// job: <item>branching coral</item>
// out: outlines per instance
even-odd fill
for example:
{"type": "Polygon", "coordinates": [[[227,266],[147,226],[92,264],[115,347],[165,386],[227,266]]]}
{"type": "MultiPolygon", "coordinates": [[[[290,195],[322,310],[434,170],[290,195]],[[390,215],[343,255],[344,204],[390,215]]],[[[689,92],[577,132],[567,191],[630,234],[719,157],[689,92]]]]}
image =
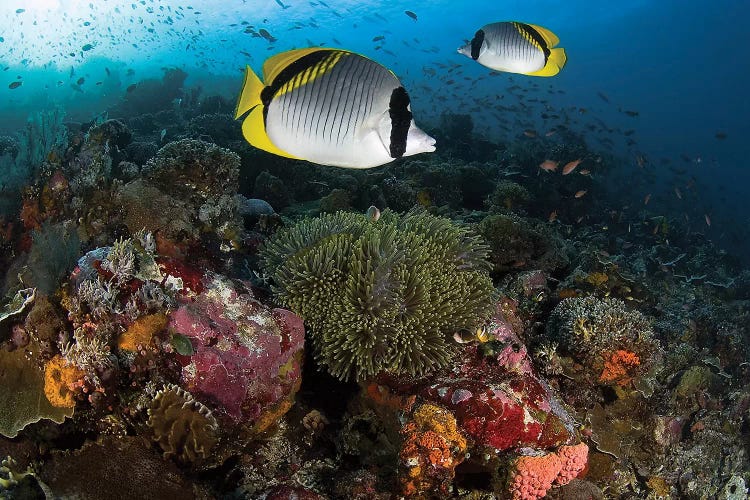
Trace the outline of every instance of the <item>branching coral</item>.
{"type": "Polygon", "coordinates": [[[208,408],[194,399],[190,393],[172,384],[166,386],[156,394],[148,411],[149,416],[148,423],[153,432],[153,440],[158,442],[164,453],[165,458],[174,457],[184,463],[192,463],[207,458],[211,450],[218,441],[218,423],[208,408]]]}
{"type": "Polygon", "coordinates": [[[267,242],[261,252],[262,265],[275,284],[274,290],[278,299],[303,318],[312,333],[317,360],[336,377],[363,379],[384,370],[420,374],[447,364],[450,356],[446,337],[463,328],[475,328],[492,314],[494,289],[488,274],[487,245],[466,228],[454,225],[450,220],[433,216],[421,211],[412,211],[402,216],[386,210],[376,223],[363,215],[343,212],[302,221],[292,227],[281,230],[267,242]]]}

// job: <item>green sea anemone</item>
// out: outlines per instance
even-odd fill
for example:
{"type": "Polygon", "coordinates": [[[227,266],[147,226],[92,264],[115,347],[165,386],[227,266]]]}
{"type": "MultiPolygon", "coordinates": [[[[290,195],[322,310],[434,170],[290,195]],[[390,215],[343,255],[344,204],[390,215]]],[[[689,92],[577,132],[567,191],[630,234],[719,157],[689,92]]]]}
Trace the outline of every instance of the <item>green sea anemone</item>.
{"type": "Polygon", "coordinates": [[[387,209],[376,222],[361,214],[341,212],[301,221],[276,233],[261,250],[261,264],[267,276],[272,279],[274,293],[279,301],[303,318],[311,334],[316,359],[333,375],[344,381],[353,375],[360,381],[383,370],[416,375],[446,365],[450,359],[450,347],[446,339],[458,330],[475,327],[488,319],[493,310],[494,289],[489,275],[488,246],[467,228],[416,209],[401,216],[387,209]]]}

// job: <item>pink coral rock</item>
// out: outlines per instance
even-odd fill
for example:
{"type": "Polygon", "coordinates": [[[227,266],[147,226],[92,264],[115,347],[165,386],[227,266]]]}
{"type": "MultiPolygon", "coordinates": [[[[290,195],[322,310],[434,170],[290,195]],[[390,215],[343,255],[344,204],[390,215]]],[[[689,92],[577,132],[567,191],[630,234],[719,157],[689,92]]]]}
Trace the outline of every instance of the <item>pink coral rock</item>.
{"type": "Polygon", "coordinates": [[[564,485],[579,476],[586,467],[588,459],[588,453],[589,449],[585,442],[570,446],[561,446],[556,453],[562,462],[561,468],[554,482],[557,485],[564,485]]]}
{"type": "Polygon", "coordinates": [[[558,475],[562,465],[561,460],[555,453],[538,456],[520,456],[514,462],[510,477],[509,486],[511,497],[515,500],[535,500],[544,497],[558,475]]]}
{"type": "Polygon", "coordinates": [[[586,467],[588,456],[588,447],[584,442],[575,445],[561,446],[556,452],[542,455],[522,456],[515,459],[509,471],[508,492],[514,500],[533,500],[544,497],[552,486],[559,486],[567,484],[578,476],[586,467]]]}
{"type": "Polygon", "coordinates": [[[182,369],[182,385],[226,423],[250,429],[262,422],[277,418],[289,408],[300,383],[304,336],[302,320],[291,312],[281,309],[271,310],[255,299],[248,288],[223,276],[209,272],[203,276],[199,293],[187,295],[180,298],[179,306],[170,316],[169,326],[174,332],[190,339],[194,352],[186,361],[182,369]]]}

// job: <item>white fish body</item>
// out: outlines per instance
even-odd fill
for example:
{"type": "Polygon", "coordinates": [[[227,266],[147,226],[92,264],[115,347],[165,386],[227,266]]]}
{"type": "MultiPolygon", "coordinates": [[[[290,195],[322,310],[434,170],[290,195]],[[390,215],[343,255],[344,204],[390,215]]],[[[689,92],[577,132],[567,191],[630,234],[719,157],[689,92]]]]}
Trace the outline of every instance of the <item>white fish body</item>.
{"type": "Polygon", "coordinates": [[[539,26],[515,22],[499,22],[486,25],[477,31],[471,42],[459,48],[458,52],[475,60],[479,63],[494,70],[535,76],[552,76],[558,73],[565,64],[567,59],[564,49],[560,48],[552,48],[560,42],[556,35],[546,29],[539,26]]]}
{"type": "MultiPolygon", "coordinates": [[[[307,160],[318,164],[354,168],[370,168],[388,163],[399,157],[434,151],[435,141],[415,125],[412,118],[408,96],[395,75],[383,66],[355,53],[330,49],[304,49],[280,54],[267,68],[264,64],[265,85],[260,93],[260,100],[243,124],[243,132],[248,142],[262,149],[284,156],[307,160]],[[261,112],[263,123],[259,122],[261,112]]],[[[243,102],[247,92],[258,92],[246,78],[236,115],[241,116],[244,108],[253,103],[243,102]]]]}

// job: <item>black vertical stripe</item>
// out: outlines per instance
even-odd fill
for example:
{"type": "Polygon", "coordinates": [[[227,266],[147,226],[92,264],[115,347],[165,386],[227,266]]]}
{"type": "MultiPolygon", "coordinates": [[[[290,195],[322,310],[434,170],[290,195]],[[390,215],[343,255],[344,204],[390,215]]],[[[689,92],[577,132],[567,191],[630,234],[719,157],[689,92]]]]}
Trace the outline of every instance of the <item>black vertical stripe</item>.
{"type": "Polygon", "coordinates": [[[337,139],[337,145],[346,135],[346,131],[344,132],[344,136],[341,135],[343,125],[345,121],[348,122],[351,109],[352,75],[356,75],[359,65],[360,57],[347,59],[347,70],[345,75],[342,80],[342,86],[346,88],[346,93],[342,93],[340,98],[343,105],[340,113],[337,113],[336,119],[338,120],[337,139]]]}
{"type": "Polygon", "coordinates": [[[293,131],[295,135],[296,140],[298,132],[297,127],[302,110],[301,100],[303,99],[303,95],[304,89],[299,88],[299,84],[301,80],[301,73],[296,75],[294,79],[290,83],[293,88],[285,95],[289,95],[289,104],[292,109],[292,115],[288,130],[293,131]]]}
{"type": "Polygon", "coordinates": [[[550,54],[550,50],[547,46],[545,41],[541,34],[531,26],[523,23],[517,23],[520,29],[527,33],[539,46],[544,54],[545,61],[545,65],[550,54]]]}
{"type": "Polygon", "coordinates": [[[353,71],[352,78],[349,79],[348,92],[347,96],[348,112],[345,116],[346,129],[342,138],[342,143],[344,138],[349,137],[353,119],[353,114],[356,107],[358,107],[358,98],[356,85],[356,81],[360,78],[363,66],[366,65],[363,59],[358,59],[355,70],[353,71]]]}
{"type": "Polygon", "coordinates": [[[369,115],[371,107],[370,103],[373,88],[375,88],[373,80],[374,70],[378,67],[374,64],[367,64],[363,70],[362,74],[358,78],[357,87],[358,103],[354,120],[355,134],[358,132],[365,118],[369,115]]]}
{"type": "Polygon", "coordinates": [[[392,158],[399,158],[403,156],[406,150],[407,137],[412,118],[412,114],[408,108],[410,100],[408,95],[403,87],[397,87],[392,91],[389,106],[389,114],[391,121],[390,150],[389,153],[392,158]]]}
{"type": "Polygon", "coordinates": [[[316,138],[326,140],[320,129],[320,124],[325,111],[330,109],[331,100],[330,95],[330,88],[331,78],[328,70],[330,67],[330,61],[325,61],[325,64],[322,65],[319,71],[323,74],[318,77],[318,96],[320,99],[319,104],[317,100],[316,101],[315,115],[317,115],[317,121],[316,121],[313,134],[316,138]]]}
{"type": "Polygon", "coordinates": [[[477,60],[480,54],[480,51],[485,38],[485,34],[484,30],[480,29],[475,34],[475,35],[471,41],[471,55],[472,59],[477,60]]]}
{"type": "Polygon", "coordinates": [[[304,114],[300,110],[300,121],[298,125],[298,132],[301,133],[303,138],[307,140],[309,139],[310,129],[309,125],[307,121],[310,114],[310,109],[312,106],[313,95],[315,90],[311,84],[310,86],[310,74],[313,68],[308,68],[300,75],[300,81],[303,98],[302,101],[302,109],[304,110],[304,114]]]}

